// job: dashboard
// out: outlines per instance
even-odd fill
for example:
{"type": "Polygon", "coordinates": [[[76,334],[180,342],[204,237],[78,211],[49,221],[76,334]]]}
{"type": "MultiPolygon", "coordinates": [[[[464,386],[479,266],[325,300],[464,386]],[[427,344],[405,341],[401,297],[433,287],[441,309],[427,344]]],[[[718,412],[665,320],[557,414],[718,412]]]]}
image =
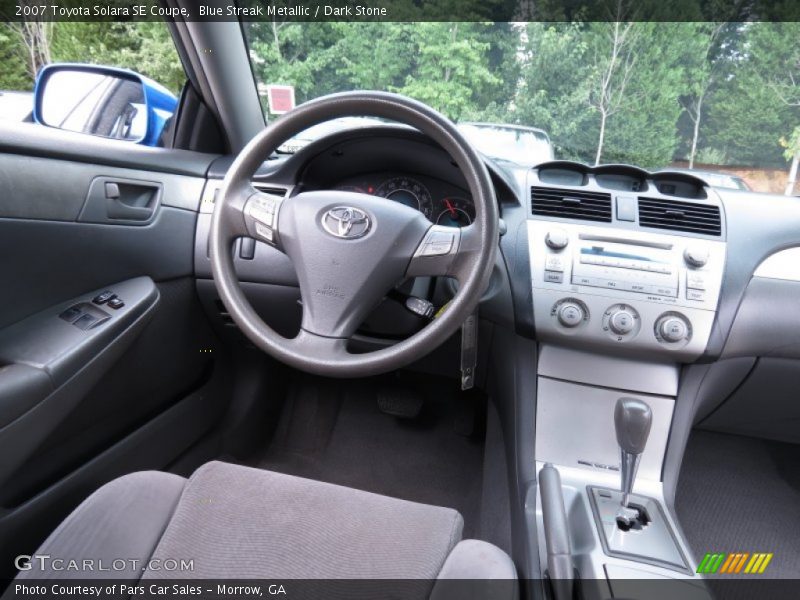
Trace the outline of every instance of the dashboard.
{"type": "Polygon", "coordinates": [[[555,343],[634,353],[672,356],[674,360],[690,360],[704,353],[711,335],[725,267],[726,247],[722,204],[714,192],[697,181],[674,174],[652,174],[634,167],[622,165],[591,167],[576,163],[561,162],[543,164],[529,173],[531,211],[528,226],[534,316],[538,338],[555,343]]]}
{"type": "MultiPolygon", "coordinates": [[[[686,172],[651,172],[629,165],[589,166],[568,161],[553,161],[530,168],[513,168],[487,161],[503,223],[497,267],[480,308],[482,317],[516,330],[520,335],[550,344],[671,362],[686,362],[765,353],[800,356],[800,320],[793,286],[800,285],[800,270],[793,259],[767,276],[758,269],[763,261],[800,246],[800,205],[796,198],[713,188],[686,172]]],[[[287,196],[306,190],[344,189],[379,196],[415,207],[432,222],[461,227],[475,215],[467,184],[452,159],[423,135],[407,128],[379,127],[340,132],[312,143],[294,154],[267,161],[254,178],[254,185],[287,196]]],[[[259,292],[266,317],[275,326],[298,327],[299,315],[296,273],[287,257],[267,244],[238,242],[234,262],[241,281],[259,292]]],[[[215,197],[231,161],[225,159],[211,166],[197,225],[195,270],[201,281],[212,278],[206,241],[215,197]]],[[[403,317],[402,309],[383,320],[391,324],[393,340],[413,332],[394,327],[403,317]]],[[[209,284],[206,305],[227,319],[209,284]]],[[[436,281],[430,300],[441,305],[449,298],[435,295],[448,287],[436,281]]],[[[389,328],[374,327],[375,337],[389,328]]],[[[423,289],[408,293],[427,296],[423,289]]]]}
{"type": "Polygon", "coordinates": [[[370,194],[403,204],[419,211],[429,220],[436,224],[451,227],[463,227],[472,223],[475,217],[475,208],[469,193],[451,184],[426,175],[384,171],[384,172],[361,174],[336,182],[332,188],[339,190],[370,194]]]}

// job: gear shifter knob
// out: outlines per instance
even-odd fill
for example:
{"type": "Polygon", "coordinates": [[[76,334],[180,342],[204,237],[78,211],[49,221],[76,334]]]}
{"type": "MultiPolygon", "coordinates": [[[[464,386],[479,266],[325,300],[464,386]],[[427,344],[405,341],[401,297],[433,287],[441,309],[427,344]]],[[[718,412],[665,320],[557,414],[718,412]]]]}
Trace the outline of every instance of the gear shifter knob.
{"type": "Polygon", "coordinates": [[[641,400],[623,397],[618,400],[615,409],[614,418],[617,441],[621,452],[621,474],[622,508],[627,507],[629,495],[632,491],[638,465],[641,455],[645,448],[652,424],[652,412],[649,406],[641,400]]]}
{"type": "Polygon", "coordinates": [[[616,404],[614,417],[617,441],[622,451],[631,454],[639,454],[643,453],[650,431],[652,420],[652,412],[649,406],[642,401],[631,398],[620,398],[616,404]]]}

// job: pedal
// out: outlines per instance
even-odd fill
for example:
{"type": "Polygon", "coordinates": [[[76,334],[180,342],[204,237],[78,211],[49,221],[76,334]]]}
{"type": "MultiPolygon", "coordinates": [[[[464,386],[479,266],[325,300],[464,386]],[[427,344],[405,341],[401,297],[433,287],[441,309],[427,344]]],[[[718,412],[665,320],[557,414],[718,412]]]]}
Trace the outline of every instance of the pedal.
{"type": "Polygon", "coordinates": [[[379,390],[377,396],[377,401],[379,410],[384,413],[398,418],[411,419],[418,417],[421,411],[424,401],[421,395],[407,388],[403,387],[392,388],[390,387],[384,387],[379,390]]]}

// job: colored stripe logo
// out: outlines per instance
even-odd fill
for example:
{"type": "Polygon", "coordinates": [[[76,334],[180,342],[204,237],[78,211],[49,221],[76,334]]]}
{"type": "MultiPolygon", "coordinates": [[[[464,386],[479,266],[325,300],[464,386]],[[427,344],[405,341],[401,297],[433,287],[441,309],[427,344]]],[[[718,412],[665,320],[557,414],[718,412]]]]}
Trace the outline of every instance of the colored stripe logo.
{"type": "Polygon", "coordinates": [[[696,572],[702,574],[763,574],[773,557],[773,553],[754,553],[738,552],[736,553],[706,553],[699,565],[696,572]]]}

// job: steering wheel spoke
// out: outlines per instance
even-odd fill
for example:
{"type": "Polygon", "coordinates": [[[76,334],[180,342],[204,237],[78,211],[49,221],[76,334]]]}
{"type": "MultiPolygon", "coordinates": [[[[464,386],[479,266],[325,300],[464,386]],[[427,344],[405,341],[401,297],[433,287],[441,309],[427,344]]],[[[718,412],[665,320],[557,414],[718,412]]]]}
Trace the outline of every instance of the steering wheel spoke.
{"type": "Polygon", "coordinates": [[[297,336],[287,341],[287,345],[296,353],[300,356],[324,356],[327,360],[334,361],[340,361],[345,360],[354,356],[348,352],[347,347],[348,340],[343,338],[328,337],[314,333],[301,329],[297,336]]]}
{"type": "Polygon", "coordinates": [[[278,222],[279,211],[283,202],[284,197],[259,191],[251,187],[249,195],[236,209],[241,215],[240,223],[243,227],[238,233],[259,240],[275,247],[281,249],[278,222]]]}
{"type": "Polygon", "coordinates": [[[406,273],[406,277],[435,276],[446,276],[455,278],[462,282],[479,255],[481,248],[480,238],[476,227],[472,225],[462,228],[457,228],[434,225],[428,231],[417,248],[410,262],[406,273]]]}

